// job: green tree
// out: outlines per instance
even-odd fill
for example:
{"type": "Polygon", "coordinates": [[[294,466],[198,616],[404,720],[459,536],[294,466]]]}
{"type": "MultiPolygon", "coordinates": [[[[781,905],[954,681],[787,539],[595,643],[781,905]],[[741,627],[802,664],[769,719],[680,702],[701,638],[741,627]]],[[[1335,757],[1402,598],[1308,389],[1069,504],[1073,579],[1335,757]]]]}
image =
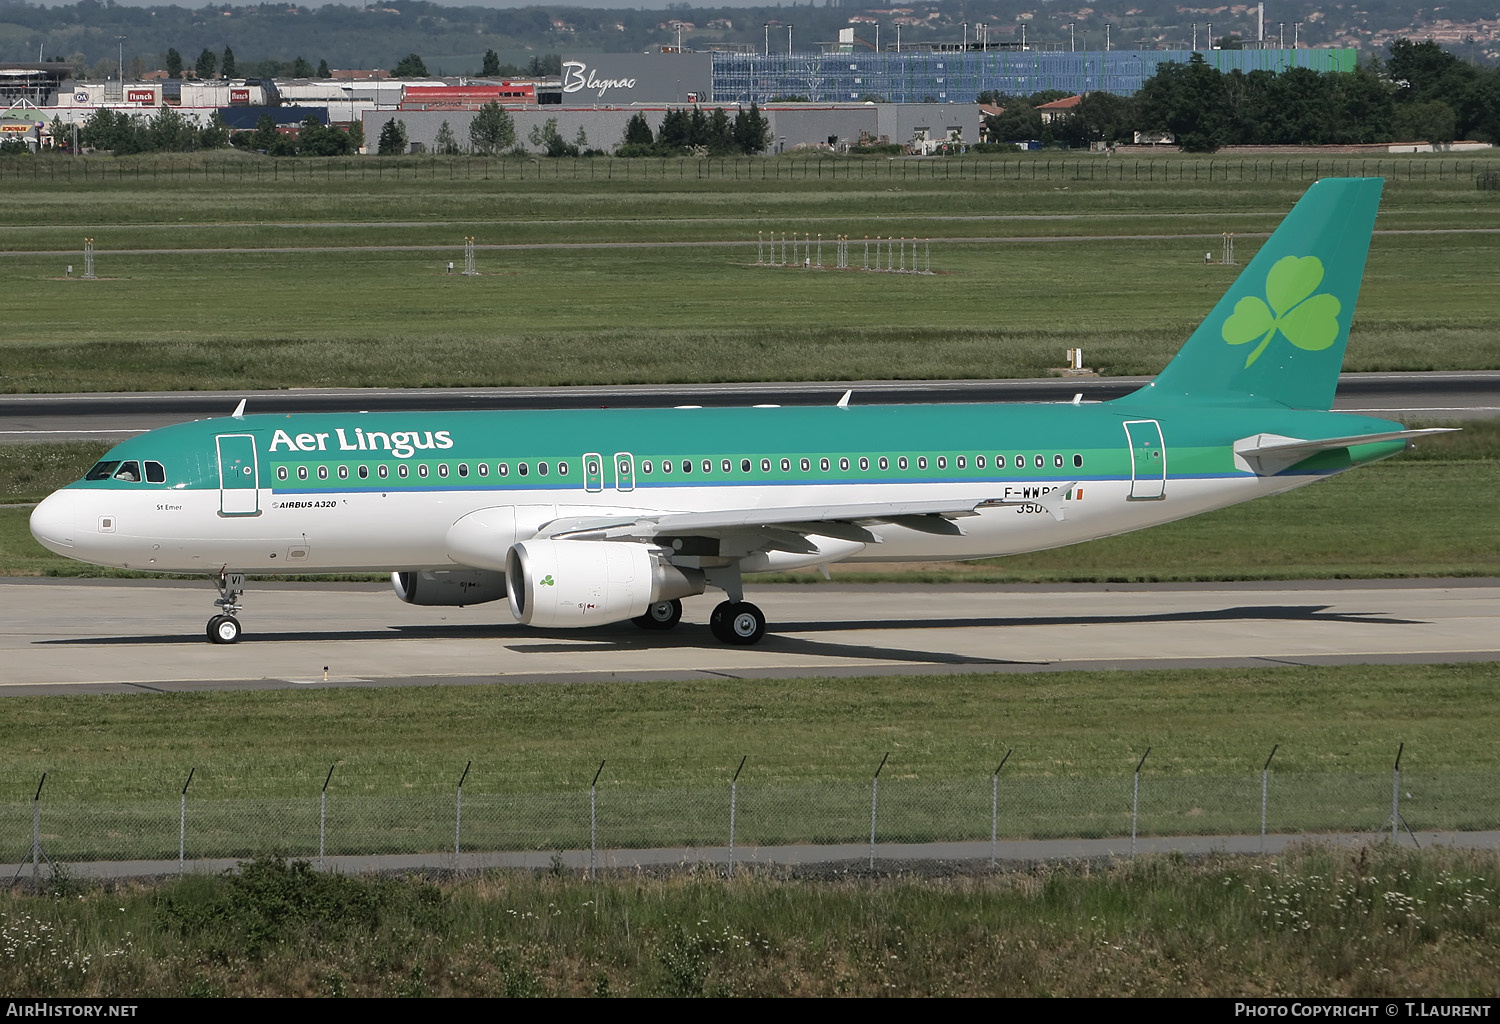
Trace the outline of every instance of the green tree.
{"type": "Polygon", "coordinates": [[[753,155],[764,151],[770,144],[772,135],[769,121],[760,112],[757,104],[753,101],[748,111],[742,109],[734,119],[733,136],[736,150],[747,155],[753,155]]]}
{"type": "Polygon", "coordinates": [[[986,135],[991,142],[1015,142],[1040,139],[1043,133],[1041,115],[1029,101],[1018,97],[1005,98],[1002,114],[985,116],[986,135]]]}
{"type": "Polygon", "coordinates": [[[493,49],[487,49],[484,56],[482,66],[479,75],[483,77],[501,77],[500,63],[498,55],[493,49]]]}
{"type": "Polygon", "coordinates": [[[550,118],[542,125],[532,127],[528,136],[531,143],[543,151],[548,157],[579,156],[579,147],[568,142],[561,135],[558,125],[558,118],[550,118]]]}
{"type": "Polygon", "coordinates": [[[316,73],[318,78],[324,79],[328,79],[332,77],[326,58],[320,60],[316,73]]]}
{"type": "Polygon", "coordinates": [[[306,59],[299,55],[294,59],[290,73],[290,77],[297,78],[311,78],[314,74],[314,68],[306,59]]]}
{"type": "Polygon", "coordinates": [[[165,60],[165,69],[169,78],[174,79],[181,79],[183,67],[184,66],[182,56],[173,48],[169,48],[166,53],[165,60]]]}
{"type": "Polygon", "coordinates": [[[381,156],[400,155],[406,153],[408,146],[408,137],[404,122],[390,118],[382,127],[377,144],[377,154],[381,156]]]}
{"type": "Polygon", "coordinates": [[[256,127],[251,137],[250,144],[252,148],[260,152],[271,153],[280,137],[273,119],[267,114],[263,114],[258,117],[256,127]]]}
{"type": "Polygon", "coordinates": [[[533,78],[542,77],[558,77],[561,73],[561,56],[557,54],[548,54],[539,57],[534,55],[529,61],[526,70],[526,75],[533,78]]]}
{"type": "Polygon", "coordinates": [[[350,135],[336,126],[322,124],[315,116],[309,116],[303,123],[299,138],[299,150],[303,155],[316,156],[341,156],[351,154],[355,148],[350,135]]]}
{"type": "Polygon", "coordinates": [[[690,143],[690,119],[686,111],[679,109],[668,109],[657,131],[657,143],[660,150],[665,154],[679,155],[690,143]]]}
{"type": "Polygon", "coordinates": [[[1170,131],[1183,149],[1192,152],[1213,152],[1230,141],[1233,127],[1223,76],[1217,69],[1208,65],[1201,54],[1194,53],[1189,63],[1165,62],[1143,85],[1137,96],[1142,129],[1170,131]]]}
{"type": "Polygon", "coordinates": [[[1396,99],[1398,104],[1416,104],[1439,100],[1453,107],[1478,75],[1478,71],[1430,39],[1416,44],[1407,39],[1397,39],[1389,45],[1389,58],[1385,64],[1385,71],[1397,88],[1396,99]]]}
{"type": "Polygon", "coordinates": [[[1475,81],[1464,103],[1464,117],[1471,127],[1468,136],[1500,145],[1500,67],[1494,67],[1484,71],[1475,81]]]}
{"type": "Polygon", "coordinates": [[[1134,130],[1135,106],[1131,98],[1103,92],[1093,92],[1084,96],[1076,106],[1057,122],[1054,131],[1055,137],[1080,145],[1099,143],[1114,144],[1131,138],[1134,130]]]}
{"type": "Polygon", "coordinates": [[[492,100],[481,107],[472,120],[469,129],[469,143],[474,150],[489,155],[496,155],[515,145],[516,133],[514,122],[508,112],[496,101],[492,100]]]}
{"type": "Polygon", "coordinates": [[[359,152],[364,146],[364,137],[362,120],[356,119],[349,124],[347,134],[350,140],[351,152],[359,152]]]}
{"type": "Polygon", "coordinates": [[[234,54],[232,48],[226,45],[220,64],[222,74],[224,78],[233,78],[237,77],[237,66],[234,54]]]}
{"type": "Polygon", "coordinates": [[[391,74],[396,78],[422,78],[429,77],[429,73],[422,58],[415,53],[411,53],[399,60],[391,74]]]}
{"type": "Polygon", "coordinates": [[[732,124],[724,108],[720,107],[714,110],[708,119],[708,137],[707,144],[710,152],[716,155],[732,152],[736,149],[732,124]]]}
{"type": "Polygon", "coordinates": [[[54,116],[48,127],[48,134],[52,137],[53,146],[60,150],[66,147],[71,147],[72,131],[72,123],[64,124],[58,116],[54,116]]]}
{"type": "Polygon", "coordinates": [[[1457,117],[1452,107],[1439,99],[1399,105],[1394,114],[1392,127],[1397,141],[1424,141],[1438,144],[1451,143],[1457,135],[1457,117]]]}
{"type": "Polygon", "coordinates": [[[444,120],[435,136],[434,145],[434,152],[445,155],[455,155],[461,152],[449,122],[444,120]]]}
{"type": "Polygon", "coordinates": [[[699,107],[694,106],[689,116],[689,146],[696,148],[708,146],[710,141],[709,122],[706,114],[699,107]]]}
{"type": "Polygon", "coordinates": [[[218,63],[218,58],[212,51],[205,47],[200,53],[195,64],[195,72],[197,77],[202,80],[214,78],[218,63]]]}
{"type": "Polygon", "coordinates": [[[637,112],[627,121],[622,140],[622,145],[641,146],[651,146],[655,140],[650,124],[643,113],[637,112]]]}
{"type": "Polygon", "coordinates": [[[147,148],[147,141],[139,124],[125,111],[116,112],[101,108],[92,112],[80,130],[80,144],[122,155],[137,153],[147,148]]]}
{"type": "Polygon", "coordinates": [[[173,152],[182,152],[191,150],[196,147],[198,133],[197,129],[181,115],[175,107],[163,105],[146,125],[147,148],[158,151],[173,152]]]}
{"type": "Polygon", "coordinates": [[[215,109],[210,116],[208,125],[200,129],[198,137],[198,147],[202,149],[216,149],[225,148],[229,143],[230,133],[219,111],[215,109]]]}

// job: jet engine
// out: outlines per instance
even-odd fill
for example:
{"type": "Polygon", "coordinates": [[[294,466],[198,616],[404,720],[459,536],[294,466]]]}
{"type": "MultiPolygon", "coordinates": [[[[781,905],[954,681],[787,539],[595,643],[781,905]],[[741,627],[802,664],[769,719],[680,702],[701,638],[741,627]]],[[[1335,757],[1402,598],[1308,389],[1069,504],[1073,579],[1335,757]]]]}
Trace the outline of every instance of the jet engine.
{"type": "Polygon", "coordinates": [[[654,547],[646,544],[600,541],[530,540],[512,545],[507,555],[507,588],[512,614],[522,623],[540,627],[583,627],[610,623],[640,616],[654,603],[702,593],[706,584],[699,570],[678,568],[665,561],[654,547]]]}
{"type": "Polygon", "coordinates": [[[504,573],[484,570],[394,571],[390,576],[395,593],[405,603],[422,606],[464,606],[500,600],[506,596],[506,578],[504,573]]]}

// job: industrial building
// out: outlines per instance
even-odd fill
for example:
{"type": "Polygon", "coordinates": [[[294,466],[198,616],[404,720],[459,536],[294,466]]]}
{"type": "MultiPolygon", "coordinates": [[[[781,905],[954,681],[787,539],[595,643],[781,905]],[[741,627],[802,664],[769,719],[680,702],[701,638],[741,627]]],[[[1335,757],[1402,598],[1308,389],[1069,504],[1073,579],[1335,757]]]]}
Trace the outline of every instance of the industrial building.
{"type": "MultiPolygon", "coordinates": [[[[290,105],[325,109],[330,123],[363,122],[366,141],[374,141],[387,120],[401,119],[414,150],[430,149],[443,122],[462,143],[477,106],[493,97],[512,113],[520,145],[526,146],[531,128],[556,117],[561,135],[572,141],[581,129],[590,146],[608,150],[620,142],[629,117],[642,112],[655,131],[670,107],[723,107],[731,114],[756,102],[770,121],[775,151],[804,146],[846,145],[865,139],[905,143],[956,138],[966,142],[980,141],[978,96],[987,91],[1021,96],[1041,91],[1134,93],[1166,61],[1188,62],[1194,54],[1180,50],[1062,51],[966,42],[962,45],[865,52],[834,45],[818,53],[678,52],[566,55],[556,80],[512,83],[469,79],[402,80],[356,75],[314,80],[75,82],[63,64],[0,65],[0,94],[34,120],[80,123],[101,106],[149,116],[164,105],[203,125],[215,110],[290,105]]],[[[1209,65],[1222,71],[1353,70],[1357,58],[1353,49],[1261,48],[1202,52],[1209,65]]]]}

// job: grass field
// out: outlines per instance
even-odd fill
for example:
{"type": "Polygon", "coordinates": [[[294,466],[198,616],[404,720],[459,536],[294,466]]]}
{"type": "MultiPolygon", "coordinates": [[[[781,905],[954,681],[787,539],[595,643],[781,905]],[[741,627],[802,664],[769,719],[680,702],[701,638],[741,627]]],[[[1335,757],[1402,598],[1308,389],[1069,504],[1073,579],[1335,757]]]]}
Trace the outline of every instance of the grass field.
{"type": "MultiPolygon", "coordinates": [[[[1065,348],[1083,346],[1089,364],[1107,374],[1155,372],[1230,282],[1235,269],[1202,264],[1225,230],[1240,234],[1235,256],[1242,264],[1311,181],[1314,161],[1295,179],[1161,181],[1165,167],[1213,173],[1209,158],[1119,162],[1112,181],[1074,176],[1087,162],[954,163],[948,176],[906,180],[818,176],[798,159],[763,161],[787,178],[656,179],[478,178],[471,162],[400,165],[412,173],[371,179],[367,161],[355,189],[335,174],[247,178],[239,156],[199,165],[203,179],[163,161],[135,163],[136,176],[18,179],[0,219],[0,257],[9,279],[44,313],[0,340],[0,391],[44,391],[376,385],[445,385],[1034,376],[1060,365],[1065,348]],[[932,238],[932,276],[833,271],[836,234],[851,235],[851,263],[861,266],[866,235],[932,238]],[[823,272],[755,266],[761,232],[824,234],[823,272]],[[479,251],[479,277],[443,274],[471,234],[481,245],[533,247],[479,251]],[[85,234],[99,246],[98,282],[77,281],[85,234]],[[1005,178],[1011,165],[1043,176],[1005,178]]],[[[1400,177],[1432,162],[1383,163],[1390,179],[1346,367],[1352,370],[1500,367],[1492,258],[1500,198],[1475,189],[1469,163],[1447,160],[1445,177],[1400,177]]]]}
{"type": "Polygon", "coordinates": [[[7,699],[0,747],[0,863],[25,859],[37,782],[47,773],[39,811],[46,851],[62,863],[107,859],[176,859],[183,812],[187,857],[253,856],[273,849],[297,855],[450,852],[456,839],[455,789],[464,775],[462,842],[464,850],[542,850],[611,848],[724,846],[730,838],[729,784],[739,767],[736,842],[744,849],[792,843],[852,843],[868,837],[874,769],[881,764],[879,839],[889,843],[1024,838],[1255,834],[1261,827],[1261,767],[1276,746],[1266,824],[1273,833],[1379,832],[1391,812],[1391,764],[1403,743],[1403,817],[1414,830],[1485,830],[1500,825],[1494,790],[1500,764],[1488,738],[1500,719],[1494,665],[1473,665],[962,676],[678,683],[357,689],[7,699]],[[1132,772],[1149,747],[1137,818],[1132,817],[1132,772]]]}
{"type": "Polygon", "coordinates": [[[194,878],[150,888],[86,889],[58,880],[48,895],[0,894],[5,946],[0,955],[0,990],[32,996],[1029,996],[1493,998],[1500,947],[1500,861],[1492,854],[1365,847],[1351,850],[1311,848],[1266,861],[1155,858],[1104,866],[1046,866],[977,875],[788,877],[775,875],[577,878],[503,873],[445,885],[324,876],[273,860],[258,861],[238,878],[194,878]]]}

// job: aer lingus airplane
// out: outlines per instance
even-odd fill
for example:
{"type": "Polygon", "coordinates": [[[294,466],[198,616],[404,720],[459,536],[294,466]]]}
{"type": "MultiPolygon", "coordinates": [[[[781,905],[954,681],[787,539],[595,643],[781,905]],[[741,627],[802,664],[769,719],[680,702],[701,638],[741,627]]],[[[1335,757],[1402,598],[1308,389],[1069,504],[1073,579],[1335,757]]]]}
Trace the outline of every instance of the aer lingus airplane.
{"type": "Polygon", "coordinates": [[[397,596],[418,605],[468,605],[507,598],[514,617],[535,627],[583,627],[632,619],[645,629],[670,629],[681,617],[681,599],[714,588],[728,596],[712,613],[710,629],[724,643],[753,644],[766,632],[763,612],[743,599],[743,575],[845,562],[973,559],[1056,547],[1148,527],[1293,488],[1400,452],[1419,431],[1391,421],[1330,412],[1383,183],[1378,179],[1329,179],[1312,186],[1154,383],[1107,403],[865,406],[770,408],[277,415],[242,414],[153,430],[116,446],[85,477],[45,498],[30,518],[34,536],[51,551],[104,566],[215,576],[221,593],[207,635],[218,644],[237,641],[244,574],[390,571],[397,596]]]}

